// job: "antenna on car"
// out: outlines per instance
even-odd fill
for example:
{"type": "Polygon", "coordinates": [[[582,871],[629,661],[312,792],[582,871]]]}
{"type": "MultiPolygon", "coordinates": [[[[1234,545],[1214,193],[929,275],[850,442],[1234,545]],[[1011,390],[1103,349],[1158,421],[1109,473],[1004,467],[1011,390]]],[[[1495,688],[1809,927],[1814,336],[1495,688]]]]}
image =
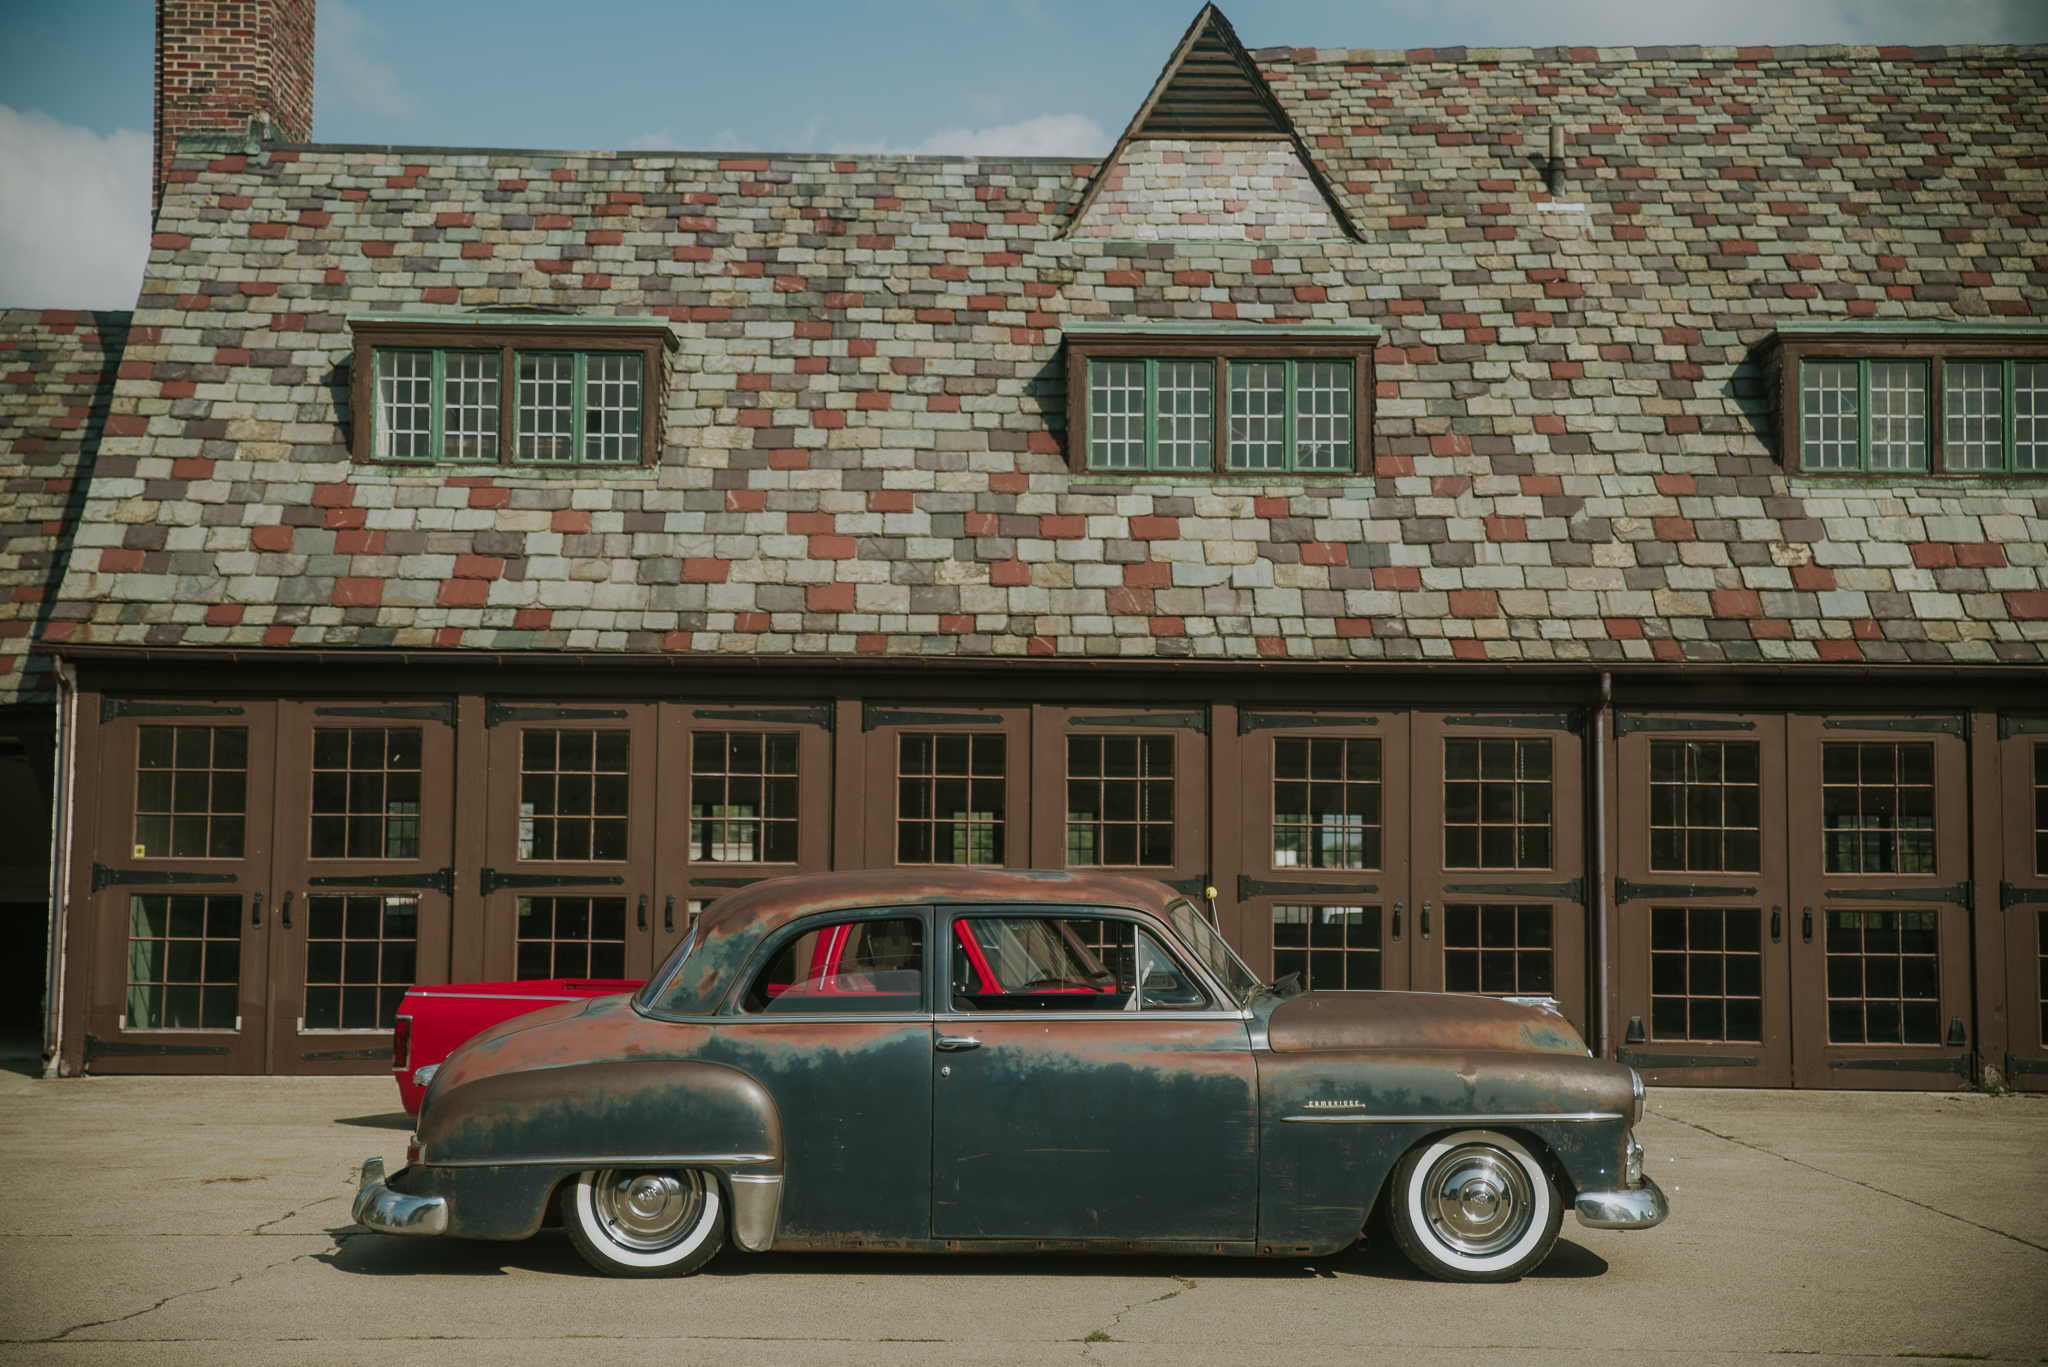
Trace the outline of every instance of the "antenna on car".
{"type": "Polygon", "coordinates": [[[1215,904],[1217,889],[1213,886],[1204,886],[1203,895],[1208,905],[1209,919],[1212,925],[1220,935],[1220,921],[1215,904]]]}

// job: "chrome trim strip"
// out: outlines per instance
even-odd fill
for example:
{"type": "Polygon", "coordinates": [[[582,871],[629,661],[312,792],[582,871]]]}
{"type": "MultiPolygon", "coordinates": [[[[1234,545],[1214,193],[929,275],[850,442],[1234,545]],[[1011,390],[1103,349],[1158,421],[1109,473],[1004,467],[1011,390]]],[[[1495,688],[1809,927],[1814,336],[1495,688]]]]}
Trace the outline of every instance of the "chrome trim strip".
{"type": "Polygon", "coordinates": [[[1579,1123],[1621,1121],[1626,1117],[1618,1112],[1545,1113],[1524,1112],[1517,1113],[1388,1115],[1384,1114],[1344,1115],[1340,1114],[1288,1115],[1281,1117],[1284,1122],[1328,1124],[1469,1124],[1481,1127],[1499,1123],[1579,1123]]]}
{"type": "Polygon", "coordinates": [[[1645,1175],[1640,1187],[1614,1192],[1583,1193],[1576,1199],[1575,1210],[1579,1223],[1587,1228],[1624,1230],[1647,1229],[1661,1223],[1669,1214],[1668,1202],[1654,1180],[1645,1175]]]}
{"type": "Polygon", "coordinates": [[[465,1160],[435,1160],[423,1157],[420,1164],[424,1167],[449,1167],[562,1166],[581,1170],[612,1167],[653,1167],[707,1165],[731,1165],[776,1162],[778,1156],[770,1154],[726,1153],[721,1154],[577,1156],[465,1160]]]}

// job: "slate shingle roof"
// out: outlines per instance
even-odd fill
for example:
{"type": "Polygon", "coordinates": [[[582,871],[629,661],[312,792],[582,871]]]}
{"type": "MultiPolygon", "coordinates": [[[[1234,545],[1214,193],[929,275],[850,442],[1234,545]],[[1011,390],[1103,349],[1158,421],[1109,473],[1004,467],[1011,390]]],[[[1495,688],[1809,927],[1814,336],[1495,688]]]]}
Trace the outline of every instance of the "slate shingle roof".
{"type": "Polygon", "coordinates": [[[54,602],[66,550],[85,502],[85,481],[113,391],[115,371],[128,330],[128,313],[17,309],[0,311],[0,704],[49,702],[55,697],[47,661],[27,654],[36,624],[54,602]]]}
{"type": "Polygon", "coordinates": [[[1170,241],[1065,235],[1094,165],[1043,160],[538,153],[305,146],[181,160],[168,190],[84,529],[49,635],[77,642],[661,651],[1359,659],[2032,662],[2048,647],[2048,487],[1788,479],[1774,448],[1758,351],[1780,319],[2027,319],[2048,315],[2047,54],[2041,48],[1261,52],[1257,58],[1363,239],[1170,241]],[[679,338],[660,465],[599,478],[366,470],[345,453],[347,311],[489,307],[667,316],[679,338]],[[1378,418],[1372,470],[1342,481],[1111,479],[1068,471],[1059,329],[1069,320],[1377,322],[1378,418]],[[1572,126],[1570,212],[1550,212],[1536,155],[1553,117],[1572,126]]]}

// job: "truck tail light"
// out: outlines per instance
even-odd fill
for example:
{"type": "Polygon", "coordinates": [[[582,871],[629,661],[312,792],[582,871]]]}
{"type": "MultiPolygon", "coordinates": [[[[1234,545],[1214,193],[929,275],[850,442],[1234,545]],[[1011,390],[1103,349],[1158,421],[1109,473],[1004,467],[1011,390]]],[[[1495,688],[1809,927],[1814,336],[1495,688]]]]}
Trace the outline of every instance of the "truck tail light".
{"type": "Polygon", "coordinates": [[[412,1022],[409,1016],[396,1016],[393,1034],[393,1057],[394,1071],[402,1076],[408,1071],[410,1033],[412,1022]]]}

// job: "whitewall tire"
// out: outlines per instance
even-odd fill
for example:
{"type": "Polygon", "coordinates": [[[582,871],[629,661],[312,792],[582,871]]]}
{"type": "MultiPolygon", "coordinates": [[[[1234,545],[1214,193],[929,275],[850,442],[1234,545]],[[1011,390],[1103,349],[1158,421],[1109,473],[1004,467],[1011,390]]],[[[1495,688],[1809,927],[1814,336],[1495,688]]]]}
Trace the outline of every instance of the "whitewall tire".
{"type": "Polygon", "coordinates": [[[1559,1233],[1564,1207],[1544,1163],[1519,1140],[1498,1131],[1468,1130],[1437,1136],[1407,1152],[1395,1166],[1389,1200],[1389,1223],[1396,1242],[1414,1265],[1438,1279],[1466,1282],[1504,1282],[1519,1279],[1547,1257],[1559,1233]]]}
{"type": "Polygon", "coordinates": [[[693,1169],[647,1170],[643,1169],[587,1170],[563,1186],[560,1200],[564,1224],[580,1254],[598,1270],[620,1277],[684,1276],[702,1267],[723,1247],[726,1221],[717,1176],[693,1169]]]}

